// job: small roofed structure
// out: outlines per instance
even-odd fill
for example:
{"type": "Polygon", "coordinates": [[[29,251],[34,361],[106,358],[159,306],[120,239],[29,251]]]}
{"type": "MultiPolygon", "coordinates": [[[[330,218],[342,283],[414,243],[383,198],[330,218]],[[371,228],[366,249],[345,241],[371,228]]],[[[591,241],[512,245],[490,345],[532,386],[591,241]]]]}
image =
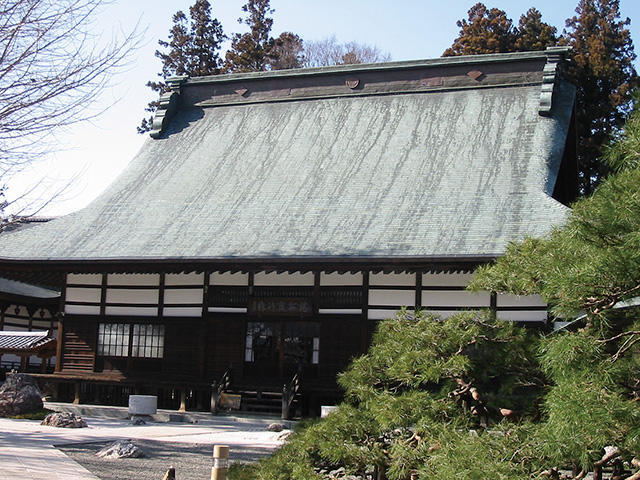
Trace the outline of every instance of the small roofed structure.
{"type": "Polygon", "coordinates": [[[6,354],[12,354],[17,356],[21,359],[19,372],[26,371],[28,358],[35,355],[41,359],[42,373],[46,371],[47,360],[55,355],[57,343],[56,339],[49,336],[49,331],[33,331],[29,332],[13,331],[0,331],[0,356],[6,354]]]}

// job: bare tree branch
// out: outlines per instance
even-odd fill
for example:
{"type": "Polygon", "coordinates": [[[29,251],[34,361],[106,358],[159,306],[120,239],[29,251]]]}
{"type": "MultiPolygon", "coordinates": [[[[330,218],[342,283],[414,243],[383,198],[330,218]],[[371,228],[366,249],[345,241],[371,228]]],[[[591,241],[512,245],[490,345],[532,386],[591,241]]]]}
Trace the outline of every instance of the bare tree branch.
{"type": "MultiPolygon", "coordinates": [[[[3,188],[0,206],[0,217],[4,217],[1,212],[18,199],[7,202],[5,186],[11,177],[44,155],[51,152],[53,147],[52,133],[63,127],[92,118],[100,113],[87,108],[113,80],[113,74],[124,67],[129,54],[138,44],[140,38],[137,28],[122,36],[115,36],[105,43],[96,32],[94,23],[107,0],[0,0],[0,184],[3,188]]],[[[41,211],[42,204],[33,211],[41,211]]],[[[45,195],[47,203],[52,199],[45,195]]]]}

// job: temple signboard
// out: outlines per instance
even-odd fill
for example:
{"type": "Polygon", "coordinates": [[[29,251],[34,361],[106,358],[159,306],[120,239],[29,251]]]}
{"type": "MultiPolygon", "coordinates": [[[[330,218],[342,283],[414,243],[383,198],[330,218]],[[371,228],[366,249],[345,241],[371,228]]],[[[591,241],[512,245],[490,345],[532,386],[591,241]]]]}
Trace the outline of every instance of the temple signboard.
{"type": "Polygon", "coordinates": [[[305,317],[312,315],[313,311],[311,300],[307,298],[252,298],[249,302],[249,313],[261,315],[271,315],[305,317]]]}

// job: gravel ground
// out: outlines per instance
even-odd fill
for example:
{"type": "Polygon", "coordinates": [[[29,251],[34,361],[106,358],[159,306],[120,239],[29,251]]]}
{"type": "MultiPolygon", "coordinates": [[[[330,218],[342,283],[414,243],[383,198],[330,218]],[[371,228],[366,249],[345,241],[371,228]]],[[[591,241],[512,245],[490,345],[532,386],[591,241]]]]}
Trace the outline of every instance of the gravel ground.
{"type": "MultiPolygon", "coordinates": [[[[196,444],[174,443],[137,439],[132,442],[145,452],[145,458],[104,459],[94,456],[96,452],[111,442],[60,445],[56,447],[102,480],[161,480],[169,467],[173,465],[176,469],[176,478],[183,480],[204,480],[210,478],[212,463],[212,453],[213,445],[205,444],[196,444]]],[[[273,449],[248,446],[232,445],[231,449],[230,458],[231,463],[238,462],[252,462],[272,453],[273,449]]]]}

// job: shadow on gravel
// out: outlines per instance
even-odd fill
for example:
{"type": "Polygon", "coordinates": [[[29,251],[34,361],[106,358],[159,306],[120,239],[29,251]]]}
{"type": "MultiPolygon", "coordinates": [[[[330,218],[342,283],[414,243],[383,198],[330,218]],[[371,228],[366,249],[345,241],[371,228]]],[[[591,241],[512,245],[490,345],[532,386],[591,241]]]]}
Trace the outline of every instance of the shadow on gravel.
{"type": "MultiPolygon", "coordinates": [[[[168,468],[173,465],[176,469],[176,477],[186,479],[209,478],[212,465],[212,452],[213,446],[209,444],[193,444],[161,442],[149,440],[132,440],[145,454],[145,458],[104,459],[94,456],[96,452],[111,442],[97,442],[77,444],[57,445],[58,449],[98,477],[103,480],[160,480],[168,468]]],[[[273,449],[256,447],[248,445],[232,445],[230,456],[231,462],[253,462],[272,453],[273,449]]]]}

